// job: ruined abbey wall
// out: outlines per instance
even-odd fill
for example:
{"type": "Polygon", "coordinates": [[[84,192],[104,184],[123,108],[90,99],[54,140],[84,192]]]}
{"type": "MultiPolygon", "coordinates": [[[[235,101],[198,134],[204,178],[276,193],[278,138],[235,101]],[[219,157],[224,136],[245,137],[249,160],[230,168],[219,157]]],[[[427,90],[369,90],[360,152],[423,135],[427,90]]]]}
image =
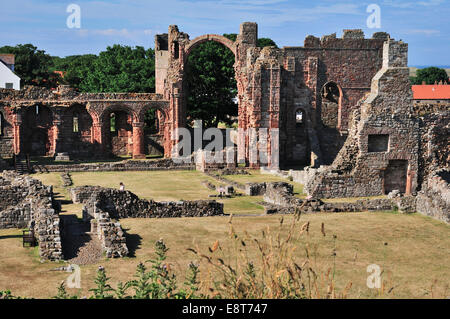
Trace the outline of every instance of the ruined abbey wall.
{"type": "Polygon", "coordinates": [[[56,205],[53,202],[53,194],[52,187],[46,186],[37,180],[27,176],[20,176],[12,172],[4,171],[2,177],[0,177],[0,197],[1,201],[0,212],[0,229],[5,228],[33,228],[37,240],[39,244],[39,254],[42,259],[59,260],[63,259],[60,231],[60,223],[59,212],[56,205]]]}
{"type": "Polygon", "coordinates": [[[407,65],[408,45],[400,41],[396,41],[385,32],[377,32],[367,39],[361,30],[345,30],[340,38],[334,34],[321,37],[307,36],[302,47],[257,47],[258,27],[256,23],[246,22],[241,24],[237,38],[234,42],[220,35],[208,34],[192,39],[175,25],[169,26],[168,33],[157,35],[155,39],[156,94],[116,93],[89,94],[76,92],[66,87],[59,87],[57,91],[34,88],[26,88],[20,91],[0,90],[0,111],[2,115],[2,134],[0,138],[0,155],[6,157],[16,154],[54,155],[60,152],[69,152],[71,156],[131,155],[135,158],[142,158],[159,147],[167,158],[175,156],[178,129],[187,127],[186,100],[189,94],[185,81],[185,69],[189,54],[205,41],[215,41],[227,47],[235,56],[235,75],[238,91],[238,107],[237,160],[252,168],[289,169],[311,168],[297,174],[310,195],[320,197],[342,197],[380,195],[395,190],[408,194],[415,194],[432,171],[448,165],[448,108],[440,105],[436,114],[433,106],[413,103],[407,65]],[[144,132],[144,115],[147,109],[156,109],[160,126],[156,137],[152,141],[144,132]],[[112,130],[111,121],[113,116],[117,127],[112,130]],[[252,148],[256,144],[260,148],[254,153],[252,148]],[[269,161],[263,161],[265,152],[269,161]]]}

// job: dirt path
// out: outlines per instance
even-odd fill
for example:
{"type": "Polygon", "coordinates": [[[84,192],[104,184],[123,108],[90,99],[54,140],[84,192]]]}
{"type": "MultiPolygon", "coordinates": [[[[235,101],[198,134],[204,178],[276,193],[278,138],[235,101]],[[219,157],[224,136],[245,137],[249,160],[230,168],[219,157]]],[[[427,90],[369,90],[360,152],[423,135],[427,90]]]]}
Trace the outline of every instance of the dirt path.
{"type": "Polygon", "coordinates": [[[72,264],[83,265],[95,263],[103,256],[101,244],[97,236],[89,234],[90,229],[90,225],[81,221],[74,215],[61,215],[64,224],[63,237],[62,239],[63,243],[63,251],[65,259],[69,261],[72,264]]]}

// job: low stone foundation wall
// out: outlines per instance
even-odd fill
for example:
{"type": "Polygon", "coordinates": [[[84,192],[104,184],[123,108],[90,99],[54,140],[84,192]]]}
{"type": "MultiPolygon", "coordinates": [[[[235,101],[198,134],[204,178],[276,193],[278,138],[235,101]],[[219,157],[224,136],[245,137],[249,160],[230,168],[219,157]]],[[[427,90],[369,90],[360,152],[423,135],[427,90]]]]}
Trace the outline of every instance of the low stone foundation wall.
{"type": "Polygon", "coordinates": [[[52,165],[38,165],[36,164],[32,167],[35,172],[43,173],[54,172],[86,172],[109,171],[141,171],[164,170],[195,170],[195,164],[183,163],[176,164],[170,159],[163,159],[161,160],[141,160],[137,161],[129,160],[121,162],[110,163],[76,164],[52,165]]]}
{"type": "Polygon", "coordinates": [[[128,251],[123,231],[119,223],[112,220],[122,218],[160,218],[183,217],[197,217],[223,215],[223,204],[215,201],[191,201],[169,202],[158,202],[151,200],[141,199],[131,192],[108,188],[104,188],[96,186],[83,186],[70,189],[73,203],[81,203],[85,204],[83,211],[83,220],[87,222],[90,221],[94,233],[97,233],[107,257],[123,257],[127,255],[128,251]]]}
{"type": "Polygon", "coordinates": [[[417,200],[417,211],[423,214],[445,222],[450,224],[450,187],[449,183],[450,177],[450,172],[448,169],[444,169],[431,174],[431,175],[424,184],[422,190],[418,193],[417,200]]]}
{"type": "Polygon", "coordinates": [[[220,172],[219,174],[213,171],[206,171],[203,173],[215,179],[220,182],[230,185],[237,189],[244,190],[245,192],[246,187],[244,184],[236,182],[226,178],[224,174],[223,176],[220,172]]]}
{"type": "Polygon", "coordinates": [[[245,194],[249,196],[261,196],[265,194],[266,190],[266,183],[246,183],[245,186],[245,194]]]}
{"type": "Polygon", "coordinates": [[[398,197],[394,198],[370,199],[362,199],[355,202],[324,202],[319,199],[302,199],[294,196],[292,185],[284,182],[277,182],[275,183],[267,183],[264,197],[264,201],[269,204],[266,207],[266,213],[294,213],[297,209],[303,212],[350,212],[377,211],[398,210],[401,212],[410,213],[415,212],[416,198],[412,196],[398,197]]]}
{"type": "Polygon", "coordinates": [[[1,202],[0,211],[0,228],[32,228],[39,243],[39,253],[42,258],[52,260],[59,260],[63,258],[62,253],[62,247],[60,233],[60,223],[59,212],[53,200],[53,191],[51,186],[45,186],[39,181],[28,176],[19,175],[12,171],[4,171],[2,177],[0,177],[0,198],[1,202]]]}
{"type": "Polygon", "coordinates": [[[109,213],[112,218],[159,218],[182,217],[199,217],[223,215],[223,204],[212,200],[185,201],[171,202],[158,202],[151,200],[141,199],[131,192],[114,189],[91,186],[82,186],[71,189],[72,200],[76,203],[84,203],[89,204],[93,200],[99,208],[109,213]]]}
{"type": "Polygon", "coordinates": [[[103,250],[107,258],[111,258],[124,257],[128,255],[129,251],[126,245],[126,238],[119,222],[114,222],[111,218],[109,214],[97,206],[94,201],[83,208],[83,218],[91,223],[91,233],[96,234],[101,242],[103,250]],[[94,210],[89,212],[89,209],[94,210]]]}

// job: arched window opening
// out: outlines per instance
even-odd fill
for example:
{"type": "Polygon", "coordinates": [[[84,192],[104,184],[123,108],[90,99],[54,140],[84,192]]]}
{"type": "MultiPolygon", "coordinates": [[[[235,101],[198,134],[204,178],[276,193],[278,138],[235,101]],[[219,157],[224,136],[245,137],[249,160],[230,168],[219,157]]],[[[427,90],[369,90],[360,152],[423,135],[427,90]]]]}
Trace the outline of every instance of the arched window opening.
{"type": "Polygon", "coordinates": [[[178,59],[179,57],[179,45],[178,41],[174,41],[173,43],[174,47],[174,59],[178,59]]]}
{"type": "Polygon", "coordinates": [[[334,82],[327,82],[323,87],[321,91],[321,114],[322,124],[326,127],[333,129],[338,128],[340,124],[340,110],[341,106],[342,92],[338,85],[334,82]]]}
{"type": "Polygon", "coordinates": [[[304,122],[304,114],[303,110],[300,109],[296,111],[295,116],[296,125],[299,126],[303,124],[304,122]]]}
{"type": "Polygon", "coordinates": [[[79,118],[78,114],[74,114],[73,119],[73,132],[75,133],[79,133],[79,118]]]}
{"type": "Polygon", "coordinates": [[[115,113],[111,113],[110,116],[110,131],[114,133],[117,132],[116,127],[116,115],[115,113]]]}
{"type": "Polygon", "coordinates": [[[329,83],[325,84],[322,90],[321,94],[323,99],[325,99],[330,102],[337,103],[339,103],[340,93],[339,87],[338,87],[336,83],[332,82],[327,82],[329,83]]]}
{"type": "Polygon", "coordinates": [[[144,121],[145,125],[144,129],[146,134],[157,134],[159,131],[159,122],[158,111],[155,109],[151,108],[146,111],[144,121]]]}

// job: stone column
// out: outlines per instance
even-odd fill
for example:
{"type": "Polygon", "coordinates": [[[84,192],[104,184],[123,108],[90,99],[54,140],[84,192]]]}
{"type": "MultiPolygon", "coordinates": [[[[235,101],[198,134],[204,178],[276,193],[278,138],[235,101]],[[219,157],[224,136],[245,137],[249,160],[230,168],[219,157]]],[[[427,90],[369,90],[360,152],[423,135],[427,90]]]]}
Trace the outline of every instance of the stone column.
{"type": "Polygon", "coordinates": [[[102,131],[102,124],[97,121],[93,117],[93,121],[91,129],[91,143],[94,144],[96,149],[103,153],[107,150],[103,142],[102,131]]]}
{"type": "Polygon", "coordinates": [[[21,144],[20,146],[21,140],[20,138],[22,121],[20,114],[15,113],[13,116],[13,150],[15,155],[19,155],[21,152],[21,144]]]}
{"type": "Polygon", "coordinates": [[[413,180],[415,173],[415,172],[408,170],[407,175],[406,186],[405,195],[411,195],[413,190],[412,188],[413,180]]]}
{"type": "Polygon", "coordinates": [[[134,122],[133,125],[133,159],[144,159],[146,158],[144,150],[144,123],[142,122],[134,122]]]}
{"type": "Polygon", "coordinates": [[[62,115],[58,112],[54,114],[53,125],[52,129],[53,133],[52,142],[50,150],[50,156],[54,156],[59,151],[60,147],[58,147],[62,121],[61,116],[62,115]]]}

